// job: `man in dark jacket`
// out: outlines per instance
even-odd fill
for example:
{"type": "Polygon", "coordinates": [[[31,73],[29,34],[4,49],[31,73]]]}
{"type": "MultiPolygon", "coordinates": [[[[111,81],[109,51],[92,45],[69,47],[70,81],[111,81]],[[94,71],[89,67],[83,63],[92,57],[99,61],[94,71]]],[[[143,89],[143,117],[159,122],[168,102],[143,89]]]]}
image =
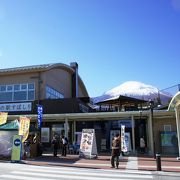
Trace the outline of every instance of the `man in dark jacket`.
{"type": "Polygon", "coordinates": [[[64,136],[63,135],[61,140],[62,142],[62,154],[60,155],[65,156],[66,156],[67,152],[68,141],[67,137],[64,136]]]}
{"type": "Polygon", "coordinates": [[[119,134],[116,134],[116,135],[113,140],[112,142],[112,146],[111,161],[111,167],[114,168],[115,168],[115,164],[116,164],[116,168],[118,169],[119,163],[119,158],[121,150],[121,139],[119,134]]]}
{"type": "Polygon", "coordinates": [[[53,148],[54,153],[53,151],[54,157],[58,156],[57,155],[58,145],[58,136],[56,135],[54,135],[52,140],[53,148]]]}

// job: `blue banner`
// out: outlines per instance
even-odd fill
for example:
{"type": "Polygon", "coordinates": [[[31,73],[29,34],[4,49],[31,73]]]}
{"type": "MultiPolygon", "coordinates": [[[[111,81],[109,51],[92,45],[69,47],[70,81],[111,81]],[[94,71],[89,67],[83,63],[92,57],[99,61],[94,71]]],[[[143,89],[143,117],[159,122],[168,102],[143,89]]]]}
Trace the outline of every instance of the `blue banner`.
{"type": "Polygon", "coordinates": [[[38,105],[37,107],[38,119],[38,128],[41,128],[42,121],[43,113],[43,106],[42,105],[38,105]]]}

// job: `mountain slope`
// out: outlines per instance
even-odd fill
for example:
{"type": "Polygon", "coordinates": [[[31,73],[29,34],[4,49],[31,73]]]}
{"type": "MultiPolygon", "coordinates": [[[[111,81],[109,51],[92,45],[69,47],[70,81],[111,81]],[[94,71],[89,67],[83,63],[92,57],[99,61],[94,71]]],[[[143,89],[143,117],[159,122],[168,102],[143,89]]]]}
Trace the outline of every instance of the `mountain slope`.
{"type": "Polygon", "coordinates": [[[139,82],[135,81],[128,81],[124,83],[104,93],[103,95],[96,97],[93,99],[94,103],[95,103],[106,100],[112,98],[118,97],[121,95],[135,98],[140,99],[146,100],[148,101],[153,100],[156,104],[159,103],[159,98],[163,106],[167,105],[172,97],[170,94],[159,91],[156,87],[139,82]]]}

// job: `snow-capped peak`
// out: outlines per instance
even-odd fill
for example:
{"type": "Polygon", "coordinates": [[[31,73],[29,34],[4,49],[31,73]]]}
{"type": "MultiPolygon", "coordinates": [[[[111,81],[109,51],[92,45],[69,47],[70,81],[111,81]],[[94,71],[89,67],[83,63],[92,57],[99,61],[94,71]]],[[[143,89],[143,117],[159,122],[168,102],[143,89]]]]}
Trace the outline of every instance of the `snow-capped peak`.
{"type": "Polygon", "coordinates": [[[101,96],[94,98],[94,102],[96,103],[108,99],[115,97],[117,97],[121,95],[135,98],[150,101],[148,100],[152,100],[156,102],[160,99],[162,104],[165,105],[169,102],[172,97],[170,94],[164,93],[160,91],[156,87],[139,82],[135,81],[128,81],[106,92],[101,96]]]}

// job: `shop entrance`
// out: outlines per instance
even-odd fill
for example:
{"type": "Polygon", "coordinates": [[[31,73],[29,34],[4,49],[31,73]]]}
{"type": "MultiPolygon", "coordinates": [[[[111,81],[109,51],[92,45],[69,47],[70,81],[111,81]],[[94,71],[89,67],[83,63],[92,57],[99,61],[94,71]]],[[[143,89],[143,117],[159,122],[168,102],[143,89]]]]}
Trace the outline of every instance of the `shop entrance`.
{"type": "Polygon", "coordinates": [[[147,135],[146,130],[147,120],[145,119],[136,119],[135,122],[135,150],[136,148],[137,152],[140,152],[140,138],[144,138],[146,146],[147,148],[147,135]]]}

